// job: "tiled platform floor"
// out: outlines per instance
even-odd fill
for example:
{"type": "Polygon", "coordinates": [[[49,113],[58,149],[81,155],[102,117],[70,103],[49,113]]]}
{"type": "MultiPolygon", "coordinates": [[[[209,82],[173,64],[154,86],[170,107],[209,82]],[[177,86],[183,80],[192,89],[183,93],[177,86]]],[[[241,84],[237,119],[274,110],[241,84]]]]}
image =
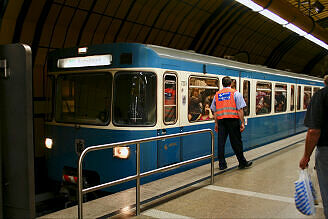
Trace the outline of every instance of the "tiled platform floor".
{"type": "MultiPolygon", "coordinates": [[[[211,186],[208,179],[199,183],[169,194],[146,203],[141,206],[141,215],[135,218],[323,218],[323,211],[321,203],[317,208],[317,212],[315,216],[303,216],[296,210],[293,199],[294,187],[293,183],[298,177],[298,162],[303,152],[305,133],[246,152],[246,158],[254,161],[253,165],[250,169],[240,170],[235,168],[237,164],[235,156],[228,158],[228,170],[220,172],[215,163],[215,181],[211,186]]],[[[134,217],[134,211],[130,208],[135,202],[135,189],[129,189],[129,190],[83,204],[84,214],[84,218],[109,218],[107,217],[119,218],[134,217]],[[111,212],[120,213],[115,215],[111,212]]],[[[210,170],[209,164],[198,168],[141,186],[141,200],[150,200],[154,197],[209,176],[210,170]]],[[[77,207],[75,206],[70,208],[41,217],[43,218],[77,218],[77,207]]],[[[313,158],[310,166],[313,166],[313,158]]]]}

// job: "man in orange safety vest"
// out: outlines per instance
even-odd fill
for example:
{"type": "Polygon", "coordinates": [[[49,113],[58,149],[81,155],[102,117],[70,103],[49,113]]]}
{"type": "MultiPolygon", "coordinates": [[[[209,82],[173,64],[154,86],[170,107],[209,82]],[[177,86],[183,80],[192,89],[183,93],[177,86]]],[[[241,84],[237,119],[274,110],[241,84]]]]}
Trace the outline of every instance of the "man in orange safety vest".
{"type": "Polygon", "coordinates": [[[215,115],[215,131],[218,132],[218,149],[219,169],[223,170],[227,168],[227,164],[224,156],[225,152],[225,146],[226,140],[229,134],[230,143],[239,162],[239,169],[243,169],[251,166],[252,162],[246,160],[243,154],[243,144],[241,136],[241,132],[243,132],[245,128],[243,108],[247,105],[246,104],[241,94],[237,91],[231,88],[232,79],[227,76],[222,79],[222,84],[224,88],[216,93],[215,97],[212,102],[211,109],[215,115]]]}

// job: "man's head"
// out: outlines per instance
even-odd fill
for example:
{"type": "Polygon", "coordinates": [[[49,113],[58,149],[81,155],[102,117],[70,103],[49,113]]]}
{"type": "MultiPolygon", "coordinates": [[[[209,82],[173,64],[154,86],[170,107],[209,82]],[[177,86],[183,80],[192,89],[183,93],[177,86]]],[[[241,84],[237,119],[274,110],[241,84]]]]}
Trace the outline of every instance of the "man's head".
{"type": "Polygon", "coordinates": [[[325,75],[324,78],[324,82],[325,86],[328,86],[328,75],[325,75]]]}
{"type": "Polygon", "coordinates": [[[222,80],[222,85],[225,87],[230,87],[232,82],[231,78],[227,76],[225,76],[222,80]]]}

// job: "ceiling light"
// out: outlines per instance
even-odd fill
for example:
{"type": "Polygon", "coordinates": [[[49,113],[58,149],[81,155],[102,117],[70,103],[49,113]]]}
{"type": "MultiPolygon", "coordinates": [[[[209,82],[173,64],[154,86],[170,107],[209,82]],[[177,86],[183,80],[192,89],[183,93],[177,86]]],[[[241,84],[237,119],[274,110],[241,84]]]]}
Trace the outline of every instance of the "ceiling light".
{"type": "Polygon", "coordinates": [[[285,25],[288,24],[288,21],[285,20],[272,12],[266,9],[263,10],[259,12],[259,13],[275,22],[281,25],[285,25]]]}
{"type": "Polygon", "coordinates": [[[256,12],[263,10],[263,7],[257,4],[250,0],[235,0],[238,2],[242,4],[256,12]]]}
{"type": "Polygon", "coordinates": [[[307,35],[307,32],[304,31],[298,27],[291,23],[287,23],[289,24],[285,25],[285,27],[301,36],[303,36],[307,35]]]}
{"type": "Polygon", "coordinates": [[[328,45],[322,41],[313,36],[314,35],[309,34],[303,37],[305,37],[305,38],[324,48],[328,50],[328,45]]]}

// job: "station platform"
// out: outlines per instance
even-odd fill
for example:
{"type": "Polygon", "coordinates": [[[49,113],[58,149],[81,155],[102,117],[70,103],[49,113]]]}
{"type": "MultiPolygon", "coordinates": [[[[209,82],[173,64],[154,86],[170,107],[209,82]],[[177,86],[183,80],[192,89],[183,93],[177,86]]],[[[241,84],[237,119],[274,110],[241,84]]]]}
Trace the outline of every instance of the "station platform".
{"type": "MultiPolygon", "coordinates": [[[[250,168],[241,170],[237,168],[238,164],[235,156],[227,158],[228,168],[221,172],[216,161],[214,172],[215,176],[213,185],[210,184],[210,164],[201,166],[193,169],[142,185],[141,190],[141,212],[140,216],[135,216],[135,204],[136,190],[133,188],[88,202],[83,203],[83,218],[208,218],[324,218],[323,209],[319,189],[315,174],[312,179],[318,194],[319,203],[316,207],[316,214],[312,216],[305,216],[298,212],[294,203],[294,182],[299,178],[298,165],[303,152],[306,133],[303,133],[245,152],[245,158],[254,162],[250,168]]],[[[77,205],[63,210],[40,217],[41,218],[77,218],[77,205]]],[[[312,156],[309,167],[313,169],[314,165],[314,158],[312,156]]]]}

